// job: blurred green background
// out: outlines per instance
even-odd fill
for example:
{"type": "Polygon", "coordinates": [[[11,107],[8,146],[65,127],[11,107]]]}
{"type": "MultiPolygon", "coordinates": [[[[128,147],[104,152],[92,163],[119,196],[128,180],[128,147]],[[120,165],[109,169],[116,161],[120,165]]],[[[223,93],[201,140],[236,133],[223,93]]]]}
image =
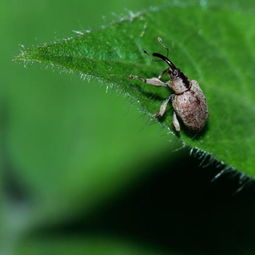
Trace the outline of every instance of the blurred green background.
{"type": "Polygon", "coordinates": [[[180,145],[179,141],[170,144],[164,130],[159,125],[153,124],[132,105],[129,100],[95,81],[82,80],[77,74],[71,74],[36,65],[23,66],[12,61],[23,44],[27,47],[72,36],[74,30],[86,30],[109,22],[128,12],[143,9],[151,5],[155,1],[115,0],[102,1],[30,0],[2,0],[0,4],[1,52],[0,121],[0,165],[1,171],[0,254],[172,254],[239,254],[244,251],[250,254],[254,247],[253,242],[254,186],[252,182],[241,194],[233,195],[238,186],[238,178],[232,175],[212,183],[211,179],[220,170],[214,165],[202,168],[198,160],[190,157],[187,150],[173,152],[173,148],[180,145]]]}

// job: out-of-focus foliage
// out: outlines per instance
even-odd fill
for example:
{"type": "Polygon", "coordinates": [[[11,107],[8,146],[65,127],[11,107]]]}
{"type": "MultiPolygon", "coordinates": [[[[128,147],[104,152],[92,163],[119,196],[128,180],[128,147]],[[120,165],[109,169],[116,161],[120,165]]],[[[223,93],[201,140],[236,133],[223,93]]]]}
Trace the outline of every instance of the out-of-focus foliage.
{"type": "MultiPolygon", "coordinates": [[[[48,254],[61,255],[77,255],[91,254],[96,255],[157,255],[162,255],[171,254],[164,252],[156,251],[152,249],[149,249],[140,245],[136,245],[116,239],[112,239],[107,237],[102,237],[100,238],[97,237],[93,238],[89,238],[86,240],[80,239],[73,241],[68,240],[70,239],[64,240],[59,239],[57,240],[49,240],[42,242],[36,242],[26,243],[22,246],[18,255],[44,255],[48,254]]],[[[175,253],[177,255],[180,253],[175,253]]]]}

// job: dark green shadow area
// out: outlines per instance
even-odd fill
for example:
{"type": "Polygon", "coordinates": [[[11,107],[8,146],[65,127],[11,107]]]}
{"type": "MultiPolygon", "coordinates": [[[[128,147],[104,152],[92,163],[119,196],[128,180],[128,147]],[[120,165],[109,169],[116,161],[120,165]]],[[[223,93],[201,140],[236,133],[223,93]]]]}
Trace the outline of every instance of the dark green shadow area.
{"type": "Polygon", "coordinates": [[[240,190],[240,177],[233,172],[229,171],[215,179],[214,178],[220,171],[215,164],[205,167],[199,167],[200,160],[188,157],[188,153],[174,163],[166,158],[160,162],[148,165],[148,175],[138,179],[124,191],[94,210],[89,217],[81,217],[64,224],[42,229],[32,236],[39,239],[44,238],[51,240],[65,238],[82,238],[86,239],[91,236],[112,236],[126,240],[149,247],[153,250],[163,251],[170,255],[173,250],[179,254],[251,254],[255,247],[254,239],[255,231],[254,215],[255,211],[255,188],[254,181],[249,180],[240,190]]]}

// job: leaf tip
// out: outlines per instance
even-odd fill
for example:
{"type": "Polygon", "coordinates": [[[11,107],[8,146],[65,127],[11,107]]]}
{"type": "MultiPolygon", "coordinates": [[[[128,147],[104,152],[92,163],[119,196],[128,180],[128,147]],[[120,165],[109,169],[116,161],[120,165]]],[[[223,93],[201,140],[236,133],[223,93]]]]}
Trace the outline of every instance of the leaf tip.
{"type": "Polygon", "coordinates": [[[40,59],[40,47],[34,48],[25,48],[25,46],[24,45],[20,45],[20,53],[12,59],[12,61],[17,62],[21,62],[25,63],[30,62],[41,62],[40,59]]]}

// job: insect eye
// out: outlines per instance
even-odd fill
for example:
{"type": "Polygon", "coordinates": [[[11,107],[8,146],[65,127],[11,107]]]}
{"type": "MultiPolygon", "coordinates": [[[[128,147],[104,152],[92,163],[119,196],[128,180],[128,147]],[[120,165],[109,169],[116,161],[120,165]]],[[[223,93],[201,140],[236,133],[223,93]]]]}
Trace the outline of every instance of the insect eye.
{"type": "Polygon", "coordinates": [[[173,69],[173,74],[174,76],[178,76],[179,73],[177,69],[175,69],[174,71],[173,69]]]}

